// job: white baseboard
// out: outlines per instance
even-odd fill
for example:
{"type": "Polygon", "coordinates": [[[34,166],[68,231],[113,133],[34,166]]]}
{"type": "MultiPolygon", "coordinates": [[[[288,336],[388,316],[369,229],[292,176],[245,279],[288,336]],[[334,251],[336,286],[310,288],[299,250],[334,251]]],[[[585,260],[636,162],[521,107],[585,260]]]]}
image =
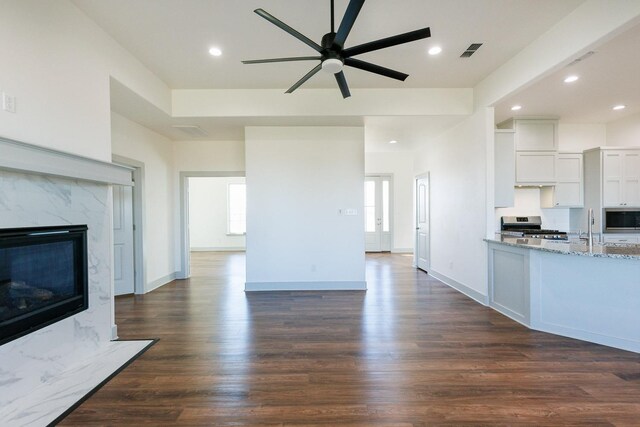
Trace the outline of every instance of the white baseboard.
{"type": "Polygon", "coordinates": [[[111,330],[111,340],[116,340],[118,339],[117,326],[117,325],[113,324],[111,330]]]}
{"type": "Polygon", "coordinates": [[[391,253],[399,253],[401,254],[410,253],[412,254],[414,250],[412,249],[414,248],[393,248],[391,251],[391,253]]]}
{"type": "Polygon", "coordinates": [[[246,251],[246,247],[242,246],[244,247],[194,247],[190,248],[191,253],[192,252],[228,252],[226,251],[233,252],[242,252],[246,251]]]}
{"type": "Polygon", "coordinates": [[[314,291],[337,290],[354,290],[363,291],[367,290],[366,281],[337,281],[315,282],[245,282],[245,292],[268,291],[314,291]]]}
{"type": "Polygon", "coordinates": [[[174,272],[170,274],[147,283],[147,285],[145,288],[145,293],[148,293],[176,279],[181,272],[174,272]]]}
{"type": "Polygon", "coordinates": [[[484,305],[488,305],[488,296],[482,294],[471,288],[456,281],[452,279],[447,276],[437,272],[432,269],[428,269],[428,274],[435,278],[439,280],[450,287],[464,294],[480,303],[484,305]]]}

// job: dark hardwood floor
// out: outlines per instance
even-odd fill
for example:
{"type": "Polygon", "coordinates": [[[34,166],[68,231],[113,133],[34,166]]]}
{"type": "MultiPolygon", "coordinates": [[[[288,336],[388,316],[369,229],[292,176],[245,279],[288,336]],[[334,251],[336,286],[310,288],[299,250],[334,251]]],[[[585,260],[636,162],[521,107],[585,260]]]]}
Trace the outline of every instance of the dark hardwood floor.
{"type": "Polygon", "coordinates": [[[118,425],[303,426],[548,425],[640,425],[640,355],[529,330],[494,311],[471,300],[411,266],[411,257],[400,255],[367,255],[368,292],[315,292],[243,293],[244,255],[240,253],[194,253],[192,279],[174,282],[144,296],[117,298],[116,315],[121,339],[160,338],[158,343],[69,415],[61,424],[71,426],[118,425]]]}

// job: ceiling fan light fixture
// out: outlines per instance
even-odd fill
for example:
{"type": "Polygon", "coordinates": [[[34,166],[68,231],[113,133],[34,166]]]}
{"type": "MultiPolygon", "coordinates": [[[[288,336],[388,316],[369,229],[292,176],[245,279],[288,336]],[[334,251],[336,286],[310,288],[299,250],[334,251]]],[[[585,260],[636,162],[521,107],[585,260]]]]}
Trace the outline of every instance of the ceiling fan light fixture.
{"type": "Polygon", "coordinates": [[[342,71],[344,64],[340,59],[336,58],[328,58],[322,62],[322,70],[328,73],[332,74],[336,74],[342,71]]]}

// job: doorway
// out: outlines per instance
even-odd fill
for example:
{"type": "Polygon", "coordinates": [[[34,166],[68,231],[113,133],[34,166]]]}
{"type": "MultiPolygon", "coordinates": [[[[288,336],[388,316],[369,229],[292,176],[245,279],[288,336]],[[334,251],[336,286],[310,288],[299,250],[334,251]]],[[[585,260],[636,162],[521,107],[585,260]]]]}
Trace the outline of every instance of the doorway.
{"type": "Polygon", "coordinates": [[[365,202],[364,213],[365,241],[365,252],[382,252],[391,251],[393,238],[392,227],[393,222],[392,213],[392,175],[366,175],[364,185],[365,202]]]}
{"type": "Polygon", "coordinates": [[[415,265],[420,269],[426,271],[430,268],[430,217],[429,194],[429,173],[416,177],[416,183],[415,190],[416,200],[415,204],[416,208],[415,219],[416,217],[415,256],[415,265]]]}
{"type": "Polygon", "coordinates": [[[114,185],[112,190],[113,192],[113,223],[114,283],[114,293],[116,296],[128,294],[133,294],[135,290],[133,218],[133,187],[121,185],[114,185]]]}
{"type": "Polygon", "coordinates": [[[144,294],[146,281],[144,258],[143,232],[144,226],[144,163],[114,154],[112,159],[114,163],[130,168],[132,172],[133,187],[116,185],[112,186],[113,204],[113,229],[114,295],[137,294],[144,294]]]}
{"type": "MultiPolygon", "coordinates": [[[[192,246],[191,242],[192,238],[190,232],[190,182],[191,178],[213,178],[217,177],[236,178],[245,178],[245,171],[231,172],[184,171],[180,172],[180,235],[181,239],[180,246],[181,270],[178,279],[188,279],[191,275],[191,257],[190,257],[192,246]]],[[[216,247],[228,250],[233,250],[234,248],[230,246],[226,247],[220,242],[215,243],[215,246],[211,246],[211,240],[198,241],[193,241],[200,250],[214,250],[211,248],[216,247]]],[[[227,237],[238,238],[241,233],[244,241],[244,232],[238,233],[233,230],[234,225],[232,220],[238,216],[234,214],[234,218],[227,217],[227,222],[231,228],[227,229],[227,237]]],[[[204,235],[200,233],[196,239],[201,239],[204,235]]]]}

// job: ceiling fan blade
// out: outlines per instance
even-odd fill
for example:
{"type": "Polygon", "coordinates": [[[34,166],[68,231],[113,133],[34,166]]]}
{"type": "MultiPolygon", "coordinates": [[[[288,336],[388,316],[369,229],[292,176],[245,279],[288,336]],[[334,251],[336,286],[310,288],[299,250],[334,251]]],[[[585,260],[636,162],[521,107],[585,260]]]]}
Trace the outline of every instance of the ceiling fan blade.
{"type": "Polygon", "coordinates": [[[365,0],[351,0],[346,10],[338,30],[335,37],[334,42],[342,48],[352,28],[363,5],[365,0]]]}
{"type": "Polygon", "coordinates": [[[318,52],[322,52],[322,47],[307,37],[270,14],[262,9],[255,9],[254,12],[265,19],[277,26],[286,32],[297,38],[318,52]]]}
{"type": "Polygon", "coordinates": [[[343,97],[343,98],[347,98],[351,96],[349,88],[343,71],[339,71],[341,72],[335,74],[335,77],[343,97]]]}
{"type": "Polygon", "coordinates": [[[319,64],[315,67],[284,93],[291,93],[293,92],[319,71],[321,70],[323,64],[319,64]]]}
{"type": "Polygon", "coordinates": [[[366,43],[343,50],[342,55],[346,58],[360,54],[382,49],[397,45],[419,40],[430,37],[431,35],[429,27],[405,33],[366,43]]]}
{"type": "Polygon", "coordinates": [[[310,56],[306,57],[294,57],[278,58],[266,59],[250,60],[246,60],[240,61],[244,64],[248,64],[271,63],[282,62],[299,61],[316,60],[320,60],[323,58],[319,56],[310,56]]]}
{"type": "Polygon", "coordinates": [[[352,67],[367,71],[398,80],[404,81],[408,76],[408,74],[403,73],[387,68],[367,62],[363,61],[353,58],[346,58],[344,64],[352,67]]]}

